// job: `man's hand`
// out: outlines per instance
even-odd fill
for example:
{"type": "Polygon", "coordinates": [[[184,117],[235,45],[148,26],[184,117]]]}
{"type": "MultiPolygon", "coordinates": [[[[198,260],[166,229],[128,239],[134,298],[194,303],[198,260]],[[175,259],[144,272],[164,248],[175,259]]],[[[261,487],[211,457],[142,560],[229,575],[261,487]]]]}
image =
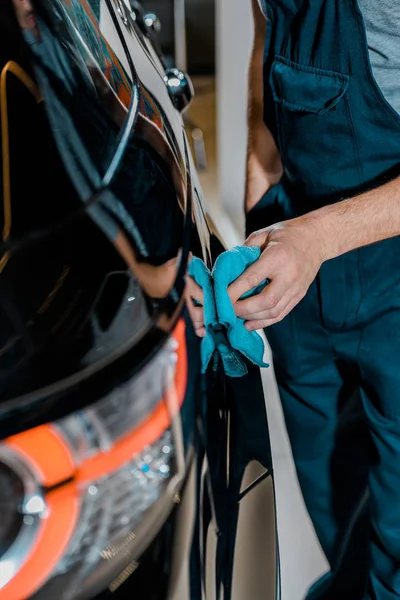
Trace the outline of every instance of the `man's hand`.
{"type": "Polygon", "coordinates": [[[282,320],[298,303],[305,295],[309,287],[315,278],[323,260],[323,246],[322,237],[318,237],[315,231],[300,219],[296,219],[284,222],[254,233],[245,242],[245,246],[260,246],[262,253],[260,258],[239,277],[229,288],[229,295],[234,305],[237,316],[247,321],[246,326],[249,331],[267,327],[282,320]],[[265,278],[271,281],[260,294],[244,300],[240,300],[241,296],[261,283],[265,278]]]}

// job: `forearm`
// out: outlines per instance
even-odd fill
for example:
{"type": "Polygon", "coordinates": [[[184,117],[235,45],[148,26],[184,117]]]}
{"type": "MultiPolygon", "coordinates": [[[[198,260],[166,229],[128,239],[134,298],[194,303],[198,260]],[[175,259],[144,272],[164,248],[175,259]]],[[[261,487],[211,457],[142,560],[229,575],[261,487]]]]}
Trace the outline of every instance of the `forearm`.
{"type": "Polygon", "coordinates": [[[249,68],[248,121],[248,135],[246,181],[246,188],[245,195],[247,209],[251,208],[269,188],[278,182],[282,174],[282,167],[279,155],[273,139],[264,122],[263,61],[265,36],[266,32],[266,21],[259,8],[257,0],[253,0],[254,30],[254,41],[249,68]]]}
{"type": "Polygon", "coordinates": [[[316,210],[300,218],[309,229],[313,230],[318,237],[321,250],[321,256],[323,261],[331,259],[353,250],[382,240],[400,235],[400,176],[392,181],[359,196],[316,210]]]}
{"type": "Polygon", "coordinates": [[[300,217],[278,223],[254,233],[246,241],[246,246],[259,246],[261,250],[260,258],[243,273],[229,288],[229,295],[234,304],[236,315],[246,321],[246,326],[250,331],[273,325],[283,319],[304,297],[315,278],[323,262],[355,249],[385,239],[400,235],[400,177],[391,182],[357,197],[324,207],[300,217]],[[260,294],[241,300],[242,296],[265,279],[271,281],[260,294]]]}

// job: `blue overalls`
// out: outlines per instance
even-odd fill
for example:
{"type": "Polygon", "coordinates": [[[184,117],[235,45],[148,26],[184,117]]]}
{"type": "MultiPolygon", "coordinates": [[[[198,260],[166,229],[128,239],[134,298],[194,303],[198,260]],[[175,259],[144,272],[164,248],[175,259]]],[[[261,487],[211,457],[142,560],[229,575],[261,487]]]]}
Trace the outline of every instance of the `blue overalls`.
{"type": "MultiPolygon", "coordinates": [[[[273,352],[276,374],[298,474],[306,504],[321,543],[331,566],[331,574],[309,591],[309,598],[364,600],[392,600],[400,598],[400,238],[394,238],[347,254],[324,264],[304,300],[281,322],[265,330],[273,352]]],[[[363,20],[356,0],[262,0],[268,22],[264,61],[265,121],[276,141],[284,166],[284,177],[248,215],[248,231],[290,218],[377,186],[400,174],[400,117],[385,100],[372,75],[363,20]]]]}

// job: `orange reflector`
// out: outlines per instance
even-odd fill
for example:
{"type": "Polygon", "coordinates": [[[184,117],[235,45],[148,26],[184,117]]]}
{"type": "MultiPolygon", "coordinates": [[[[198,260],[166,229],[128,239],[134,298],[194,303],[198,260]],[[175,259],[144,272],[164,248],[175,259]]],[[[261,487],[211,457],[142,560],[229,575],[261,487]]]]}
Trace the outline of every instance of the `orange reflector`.
{"type": "Polygon", "coordinates": [[[51,425],[44,425],[32,429],[11,437],[6,440],[6,444],[17,453],[23,456],[27,463],[33,467],[40,479],[41,484],[46,487],[52,487],[73,477],[75,472],[75,466],[72,455],[65,441],[51,425]]]}
{"type": "Polygon", "coordinates": [[[176,416],[169,411],[171,403],[167,401],[172,394],[176,399],[176,410],[180,409],[186,394],[187,378],[187,355],[184,320],[179,320],[172,337],[177,341],[177,358],[173,389],[166,390],[166,397],[161,400],[151,415],[147,418],[131,432],[124,436],[120,441],[115,443],[109,450],[100,453],[84,462],[78,470],[77,479],[80,483],[88,483],[116,471],[129,461],[146,447],[157,441],[171,424],[171,417],[176,416]]]}
{"type": "Polygon", "coordinates": [[[0,600],[25,600],[38,590],[47,580],[64,554],[69,544],[79,518],[79,484],[88,483],[118,470],[146,447],[157,441],[171,424],[171,420],[182,405],[186,394],[188,369],[184,320],[179,320],[172,337],[177,341],[177,358],[174,380],[152,414],[118,442],[107,452],[103,452],[85,461],[77,470],[71,453],[66,442],[52,425],[43,425],[8,438],[4,443],[21,456],[33,468],[44,487],[50,488],[65,482],[61,487],[47,493],[45,499],[48,514],[41,520],[39,531],[28,557],[15,576],[0,591],[0,600]],[[67,482],[73,478],[72,484],[67,482]]]}

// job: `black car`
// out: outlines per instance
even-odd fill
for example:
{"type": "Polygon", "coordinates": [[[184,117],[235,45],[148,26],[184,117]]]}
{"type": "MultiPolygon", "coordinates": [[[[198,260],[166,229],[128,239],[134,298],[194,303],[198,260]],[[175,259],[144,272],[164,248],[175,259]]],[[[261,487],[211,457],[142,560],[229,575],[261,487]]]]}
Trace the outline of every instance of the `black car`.
{"type": "MultiPolygon", "coordinates": [[[[237,524],[242,500],[272,472],[260,371],[250,365],[248,375],[239,380],[229,380],[220,366],[201,376],[200,345],[186,308],[186,273],[191,254],[199,256],[210,266],[224,247],[202,207],[202,195],[187,142],[181,114],[193,95],[188,76],[165,67],[152,26],[138,3],[121,0],[11,0],[0,3],[0,76],[2,232],[0,262],[0,600],[119,598],[199,600],[205,597],[207,572],[212,564],[216,597],[231,597],[237,524]],[[243,475],[252,460],[262,466],[258,480],[243,490],[243,475]],[[208,541],[210,526],[217,532],[216,552],[210,552],[208,541]]],[[[277,568],[270,576],[278,583],[277,568]]]]}

